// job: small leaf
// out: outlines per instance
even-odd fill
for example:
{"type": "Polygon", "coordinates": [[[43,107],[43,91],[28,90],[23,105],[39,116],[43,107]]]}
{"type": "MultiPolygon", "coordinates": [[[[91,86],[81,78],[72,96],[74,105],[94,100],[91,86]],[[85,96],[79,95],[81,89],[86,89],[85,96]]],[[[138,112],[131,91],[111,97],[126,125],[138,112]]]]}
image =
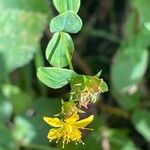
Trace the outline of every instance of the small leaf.
{"type": "Polygon", "coordinates": [[[65,33],[61,32],[63,33],[55,33],[52,38],[47,47],[46,52],[46,57],[50,64],[54,66],[55,67],[64,67],[68,65],[68,61],[66,55],[66,50],[68,54],[69,52],[70,58],[70,59],[72,58],[72,54],[74,50],[74,45],[72,40],[69,34],[65,33]]]}
{"type": "Polygon", "coordinates": [[[141,20],[144,24],[146,28],[150,31],[150,17],[149,13],[150,1],[148,0],[136,0],[132,1],[133,4],[133,7],[134,5],[137,10],[141,18],[141,20]]]}
{"type": "Polygon", "coordinates": [[[0,141],[0,150],[16,150],[17,149],[15,141],[13,138],[12,133],[11,135],[11,130],[10,129],[3,125],[3,123],[0,123],[0,134],[1,132],[0,141]]]}
{"type": "Polygon", "coordinates": [[[101,84],[100,85],[102,92],[107,92],[108,91],[108,87],[106,83],[106,82],[103,81],[103,79],[101,79],[101,84]]]}
{"type": "Polygon", "coordinates": [[[80,31],[82,26],[82,21],[79,16],[72,11],[67,11],[67,12],[53,18],[50,23],[50,29],[52,33],[57,32],[61,32],[63,31],[69,33],[76,33],[80,31]]]}
{"type": "Polygon", "coordinates": [[[19,93],[12,94],[11,97],[11,102],[13,106],[14,110],[14,112],[19,114],[20,113],[24,112],[30,105],[32,102],[32,98],[27,93],[20,91],[19,92],[19,93]]]}
{"type": "Polygon", "coordinates": [[[102,70],[101,70],[94,76],[100,77],[100,76],[102,72],[102,70]]]}
{"type": "Polygon", "coordinates": [[[34,138],[36,135],[35,129],[33,125],[28,121],[22,117],[21,116],[17,116],[16,118],[15,116],[14,124],[14,128],[13,126],[12,132],[13,136],[17,142],[22,144],[25,145],[31,143],[31,142],[34,138]]]}
{"type": "Polygon", "coordinates": [[[137,131],[146,139],[150,142],[150,112],[145,109],[145,110],[143,109],[138,110],[134,111],[133,115],[132,116],[132,121],[137,131]]]}
{"type": "Polygon", "coordinates": [[[59,68],[47,67],[40,67],[38,70],[37,75],[41,82],[42,82],[46,85],[50,87],[55,89],[60,88],[64,86],[69,83],[69,81],[74,77],[78,75],[74,72],[74,71],[66,69],[59,68]]]}
{"type": "Polygon", "coordinates": [[[135,47],[131,47],[129,46],[124,49],[120,49],[120,50],[115,57],[114,60],[113,64],[111,68],[111,75],[113,87],[118,91],[123,92],[130,92],[131,87],[139,84],[145,73],[147,68],[148,62],[148,51],[145,49],[138,49],[135,47]]]}
{"type": "Polygon", "coordinates": [[[18,87],[10,84],[4,84],[2,87],[2,91],[3,95],[7,98],[12,105],[14,113],[20,113],[24,111],[29,107],[32,102],[32,97],[30,97],[29,93],[25,93],[24,91],[20,91],[22,90],[18,87]]]}
{"type": "Polygon", "coordinates": [[[141,18],[139,18],[139,14],[134,10],[135,11],[131,11],[131,13],[127,20],[125,28],[127,44],[133,47],[142,48],[140,49],[146,48],[150,46],[150,32],[149,34],[150,29],[146,28],[149,26],[146,27],[147,24],[148,26],[148,23],[146,24],[145,25],[140,22],[141,18]]]}
{"type": "Polygon", "coordinates": [[[54,5],[59,13],[63,13],[69,10],[73,10],[76,14],[78,12],[80,5],[81,1],[80,3],[80,0],[53,0],[54,5]]]}
{"type": "Polygon", "coordinates": [[[7,101],[1,97],[0,98],[0,119],[2,122],[7,120],[10,119],[11,116],[13,111],[13,108],[10,102],[8,101],[7,101]]]}

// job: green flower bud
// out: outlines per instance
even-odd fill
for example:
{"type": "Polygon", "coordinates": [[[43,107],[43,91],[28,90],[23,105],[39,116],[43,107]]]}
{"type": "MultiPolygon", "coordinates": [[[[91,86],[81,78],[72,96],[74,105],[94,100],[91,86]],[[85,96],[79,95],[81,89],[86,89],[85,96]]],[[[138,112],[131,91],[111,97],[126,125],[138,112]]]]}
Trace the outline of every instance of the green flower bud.
{"type": "Polygon", "coordinates": [[[64,116],[65,117],[70,117],[72,115],[77,113],[78,112],[78,108],[77,108],[75,103],[72,101],[66,102],[62,101],[62,113],[64,116]]]}
{"type": "Polygon", "coordinates": [[[108,91],[108,89],[107,84],[102,80],[104,79],[99,79],[99,74],[94,76],[90,76],[80,75],[78,76],[72,80],[71,81],[71,99],[75,101],[78,101],[79,102],[79,106],[82,107],[82,106],[86,108],[87,108],[88,103],[93,102],[91,103],[95,103],[97,99],[97,95],[100,93],[102,93],[108,91]]]}

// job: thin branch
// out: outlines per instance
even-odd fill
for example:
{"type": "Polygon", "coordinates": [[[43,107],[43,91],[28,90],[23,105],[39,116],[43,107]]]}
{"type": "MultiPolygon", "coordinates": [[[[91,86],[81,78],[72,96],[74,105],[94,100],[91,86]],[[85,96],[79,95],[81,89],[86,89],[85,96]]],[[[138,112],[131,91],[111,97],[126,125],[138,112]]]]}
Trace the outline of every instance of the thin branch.
{"type": "Polygon", "coordinates": [[[88,26],[84,26],[82,32],[82,33],[92,36],[104,38],[111,41],[116,43],[120,43],[121,41],[117,36],[113,35],[112,34],[107,32],[103,30],[99,30],[101,29],[97,30],[92,27],[90,26],[92,25],[86,25],[88,26]]]}
{"type": "Polygon", "coordinates": [[[103,112],[111,113],[109,114],[115,115],[122,118],[126,119],[130,119],[129,118],[130,115],[128,111],[115,107],[114,107],[110,105],[105,104],[101,104],[100,107],[103,112]]]}
{"type": "Polygon", "coordinates": [[[88,75],[92,75],[92,71],[90,67],[89,66],[79,54],[75,51],[74,54],[73,58],[74,64],[86,74],[88,75]]]}

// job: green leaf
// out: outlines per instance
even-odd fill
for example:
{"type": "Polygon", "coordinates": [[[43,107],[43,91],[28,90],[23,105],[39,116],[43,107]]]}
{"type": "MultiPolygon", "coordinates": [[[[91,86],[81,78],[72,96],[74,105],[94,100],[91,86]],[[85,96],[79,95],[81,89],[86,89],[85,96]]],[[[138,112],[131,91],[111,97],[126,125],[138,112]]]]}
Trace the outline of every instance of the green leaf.
{"type": "Polygon", "coordinates": [[[15,144],[15,142],[13,138],[10,130],[2,124],[0,122],[0,134],[1,132],[0,141],[0,150],[16,150],[17,148],[15,144]]]}
{"type": "Polygon", "coordinates": [[[137,110],[136,110],[133,112],[132,119],[133,124],[136,129],[141,135],[150,142],[150,112],[148,110],[144,109],[139,109],[137,110]]]}
{"type": "Polygon", "coordinates": [[[102,70],[101,70],[94,76],[100,77],[102,72],[102,70]]]}
{"type": "Polygon", "coordinates": [[[14,112],[18,114],[23,112],[29,107],[32,102],[32,98],[27,93],[20,91],[16,93],[11,95],[11,99],[10,100],[13,106],[14,112]]]}
{"type": "Polygon", "coordinates": [[[15,116],[14,124],[14,128],[13,126],[12,132],[13,136],[17,142],[23,144],[21,145],[25,145],[31,143],[31,142],[34,138],[36,135],[35,129],[33,125],[28,121],[22,117],[21,116],[17,116],[16,118],[15,116]]]}
{"type": "Polygon", "coordinates": [[[135,91],[137,92],[131,94],[129,93],[120,93],[117,91],[112,91],[115,93],[113,93],[115,97],[118,104],[122,107],[126,109],[131,109],[131,110],[139,107],[140,103],[140,100],[141,94],[139,90],[135,91]]]}
{"type": "Polygon", "coordinates": [[[109,138],[111,150],[135,150],[137,149],[134,144],[128,136],[128,134],[125,130],[117,129],[109,129],[109,138]]]}
{"type": "Polygon", "coordinates": [[[48,131],[50,130],[51,126],[49,126],[45,121],[44,123],[43,116],[54,117],[52,116],[58,114],[61,108],[61,105],[60,100],[56,99],[44,98],[40,98],[35,100],[34,99],[33,103],[29,109],[23,116],[26,119],[33,125],[36,131],[36,135],[32,142],[33,144],[44,145],[48,145],[50,144],[48,139],[47,138],[48,131]]]}
{"type": "Polygon", "coordinates": [[[71,60],[72,56],[72,54],[74,50],[74,45],[72,40],[69,34],[65,33],[61,32],[63,33],[55,33],[52,38],[47,47],[46,52],[46,57],[47,59],[50,63],[52,65],[55,67],[64,67],[68,65],[68,61],[66,53],[68,53],[71,60]]]}
{"type": "Polygon", "coordinates": [[[47,5],[50,3],[46,0],[41,0],[43,1],[37,0],[31,0],[33,1],[29,0],[24,1],[20,0],[1,0],[0,3],[1,3],[0,8],[3,9],[12,9],[12,8],[14,9],[28,11],[35,12],[39,12],[44,14],[48,12],[49,11],[49,7],[47,5]]]}
{"type": "MultiPolygon", "coordinates": [[[[130,42],[132,43],[134,39],[135,39],[139,32],[139,26],[140,28],[139,21],[139,17],[137,13],[137,11],[133,10],[129,13],[131,14],[129,15],[126,22],[125,23],[125,31],[127,43],[128,42],[132,41],[130,42]]],[[[135,41],[134,46],[136,43],[135,41]]]]}
{"type": "Polygon", "coordinates": [[[72,11],[68,11],[55,17],[51,20],[50,25],[50,29],[52,33],[56,32],[60,32],[64,31],[62,32],[72,33],[76,33],[80,31],[82,26],[82,21],[79,16],[72,11]]]}
{"type": "Polygon", "coordinates": [[[100,87],[102,91],[103,92],[107,92],[108,91],[108,87],[106,83],[106,82],[103,81],[103,79],[101,79],[100,87]]]}
{"type": "Polygon", "coordinates": [[[139,84],[145,73],[147,68],[148,60],[148,51],[145,49],[137,49],[134,47],[127,47],[125,48],[120,50],[114,58],[114,61],[111,68],[111,75],[113,88],[115,88],[115,90],[122,92],[130,92],[133,86],[137,86],[137,84],[139,84]]]}
{"type": "Polygon", "coordinates": [[[47,67],[40,67],[38,70],[37,75],[41,82],[42,82],[46,85],[50,87],[55,89],[60,88],[64,86],[69,83],[69,81],[74,77],[78,75],[74,72],[74,71],[66,69],[59,68],[47,67]]]}
{"type": "Polygon", "coordinates": [[[62,0],[64,1],[60,0],[53,0],[54,5],[59,13],[63,13],[69,10],[72,10],[77,13],[80,7],[80,2],[81,4],[80,0],[62,0]]]}
{"type": "Polygon", "coordinates": [[[9,103],[10,101],[13,107],[13,111],[16,113],[20,113],[24,111],[29,107],[32,102],[32,97],[30,97],[30,95],[20,90],[20,88],[16,86],[9,84],[4,84],[2,87],[2,91],[4,96],[9,99],[9,103]]]}
{"type": "Polygon", "coordinates": [[[8,99],[10,99],[11,95],[19,92],[20,91],[19,87],[16,86],[11,84],[4,84],[1,86],[2,92],[2,94],[8,99]]]}
{"type": "Polygon", "coordinates": [[[13,108],[10,102],[2,97],[0,97],[0,118],[1,122],[8,120],[9,120],[12,114],[13,110],[13,108]]]}
{"type": "Polygon", "coordinates": [[[133,10],[135,11],[131,11],[131,13],[127,20],[126,25],[125,31],[127,36],[126,40],[127,44],[131,46],[140,49],[138,48],[144,49],[142,48],[146,48],[150,46],[150,34],[147,28],[141,23],[140,24],[140,19],[138,14],[137,11],[133,10]]]}
{"type": "Polygon", "coordinates": [[[150,31],[150,17],[149,13],[150,1],[148,0],[133,0],[132,4],[133,2],[133,6],[135,6],[135,7],[138,11],[140,15],[141,20],[144,24],[146,28],[150,31]]]}
{"type": "Polygon", "coordinates": [[[21,0],[0,0],[0,15],[1,13],[0,22],[0,34],[1,32],[0,41],[0,53],[2,53],[6,66],[7,72],[10,72],[14,70],[19,67],[23,66],[28,63],[33,57],[34,52],[38,49],[40,45],[39,44],[40,38],[41,40],[42,33],[47,23],[47,20],[49,11],[48,4],[48,0],[25,0],[27,1],[21,0]]]}
{"type": "Polygon", "coordinates": [[[134,42],[134,45],[138,48],[147,48],[150,46],[150,42],[149,38],[150,40],[150,35],[147,29],[143,26],[141,28],[141,32],[137,35],[136,36],[134,40],[132,42],[132,46],[134,42]]]}

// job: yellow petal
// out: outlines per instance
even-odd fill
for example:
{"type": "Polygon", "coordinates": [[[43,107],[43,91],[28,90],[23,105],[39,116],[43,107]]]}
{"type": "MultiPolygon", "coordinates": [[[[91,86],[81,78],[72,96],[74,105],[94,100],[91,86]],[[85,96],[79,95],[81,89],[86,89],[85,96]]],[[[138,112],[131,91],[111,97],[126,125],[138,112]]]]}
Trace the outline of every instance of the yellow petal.
{"type": "Polygon", "coordinates": [[[64,123],[57,118],[45,117],[43,117],[44,121],[48,123],[50,125],[54,127],[59,127],[63,126],[64,123]]]}
{"type": "Polygon", "coordinates": [[[74,129],[72,133],[71,132],[70,137],[72,141],[81,139],[82,135],[81,137],[81,133],[78,129],[74,129]]]}
{"type": "Polygon", "coordinates": [[[76,122],[75,124],[74,122],[74,126],[77,128],[83,128],[93,121],[94,116],[93,115],[89,116],[89,117],[76,122]]]}
{"type": "Polygon", "coordinates": [[[60,127],[59,129],[51,129],[49,132],[47,137],[49,137],[47,138],[51,140],[58,139],[63,136],[63,131],[60,127]]]}
{"type": "Polygon", "coordinates": [[[79,115],[77,114],[73,114],[72,116],[66,119],[66,122],[70,122],[68,123],[73,122],[77,122],[75,121],[79,120],[79,115]]]}

